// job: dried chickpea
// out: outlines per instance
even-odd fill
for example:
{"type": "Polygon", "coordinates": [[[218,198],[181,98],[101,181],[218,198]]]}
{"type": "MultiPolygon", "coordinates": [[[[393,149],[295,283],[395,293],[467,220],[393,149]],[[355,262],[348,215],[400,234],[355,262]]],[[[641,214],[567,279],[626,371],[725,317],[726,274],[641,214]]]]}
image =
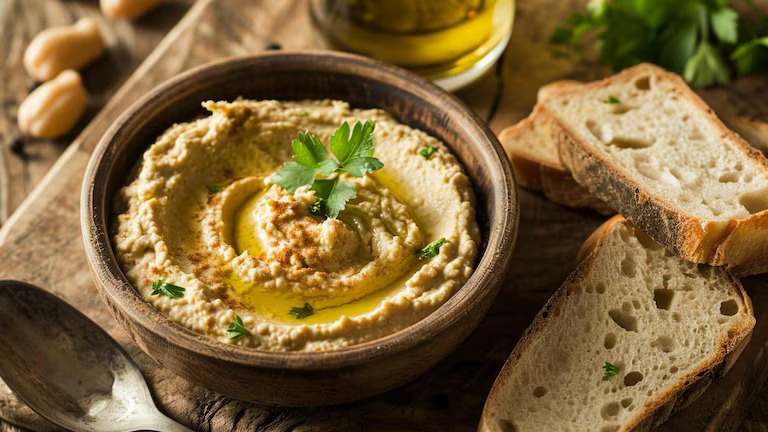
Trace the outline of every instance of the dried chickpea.
{"type": "Polygon", "coordinates": [[[103,14],[109,17],[116,18],[120,18],[135,19],[140,17],[159,4],[160,0],[100,0],[100,6],[103,14]]]}
{"type": "Polygon", "coordinates": [[[83,113],[87,102],[87,95],[78,72],[70,69],[62,72],[52,80],[42,84],[31,93],[27,97],[20,105],[18,111],[18,126],[23,133],[30,136],[44,138],[52,138],[68,133],[83,113]]]}
{"type": "Polygon", "coordinates": [[[70,26],[51,28],[43,31],[34,38],[26,49],[23,60],[25,68],[32,77],[41,81],[48,81],[66,69],[79,69],[100,56],[104,50],[104,43],[97,22],[90,18],[83,18],[70,26]]]}

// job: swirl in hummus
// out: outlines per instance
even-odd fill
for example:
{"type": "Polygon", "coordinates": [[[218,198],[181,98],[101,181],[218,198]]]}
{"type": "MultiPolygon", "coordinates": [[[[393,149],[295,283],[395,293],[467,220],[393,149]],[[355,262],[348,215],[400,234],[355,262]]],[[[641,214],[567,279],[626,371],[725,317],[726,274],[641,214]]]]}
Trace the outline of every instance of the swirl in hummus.
{"type": "Polygon", "coordinates": [[[426,317],[451,297],[471,276],[479,242],[472,189],[459,163],[441,142],[422,132],[399,123],[382,110],[353,110],[344,102],[327,100],[292,102],[238,100],[203,104],[212,114],[206,118],[170,127],[146,152],[116,202],[118,215],[113,234],[116,252],[126,276],[146,300],[178,324],[223,341],[271,351],[328,350],[364,342],[394,333],[426,317]],[[301,131],[311,131],[324,143],[342,122],[375,121],[375,156],[384,163],[384,168],[360,178],[343,174],[342,181],[354,186],[358,194],[335,219],[311,214],[315,194],[305,186],[291,194],[270,179],[292,156],[291,142],[301,131]],[[161,279],[185,288],[180,298],[153,294],[153,283],[161,279]],[[435,257],[420,261],[417,251],[441,237],[446,240],[435,257]],[[227,327],[239,315],[247,332],[234,341],[227,340],[227,327]],[[309,303],[313,314],[299,319],[289,311],[309,303]],[[427,158],[418,152],[427,145],[438,149],[427,158]]]}

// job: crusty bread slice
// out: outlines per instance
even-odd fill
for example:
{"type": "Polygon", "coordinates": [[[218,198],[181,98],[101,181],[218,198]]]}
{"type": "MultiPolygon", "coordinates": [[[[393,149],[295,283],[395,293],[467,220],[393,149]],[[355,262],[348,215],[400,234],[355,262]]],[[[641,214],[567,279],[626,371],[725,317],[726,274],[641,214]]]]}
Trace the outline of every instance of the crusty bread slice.
{"type": "MultiPolygon", "coordinates": [[[[604,215],[610,215],[616,213],[613,209],[576,182],[560,161],[557,147],[551,138],[549,119],[542,109],[535,107],[531,116],[518,123],[503,130],[499,136],[501,142],[514,168],[519,184],[527,189],[541,192],[546,197],[553,202],[573,208],[590,208],[604,215]]],[[[749,117],[730,113],[729,107],[712,106],[726,126],[738,134],[753,147],[768,155],[768,123],[749,117]]],[[[550,95],[561,89],[582,85],[582,82],[570,80],[558,80],[543,86],[539,89],[536,103],[540,103],[550,95]]]]}
{"type": "Polygon", "coordinates": [[[547,115],[538,115],[534,114],[513,126],[506,129],[498,136],[511,162],[519,184],[530,190],[540,191],[549,199],[554,202],[575,208],[590,208],[607,215],[615,213],[612,209],[577,183],[560,162],[557,150],[549,132],[549,120],[547,115]]]}
{"type": "Polygon", "coordinates": [[[746,344],[755,321],[751,304],[740,283],[722,268],[691,263],[671,254],[620,216],[615,216],[599,228],[585,244],[582,261],[540,312],[520,340],[498,376],[486,402],[479,429],[483,431],[609,431],[648,430],[664,422],[670,413],[694,400],[710,383],[728,370],[746,344]],[[621,367],[617,375],[604,379],[605,362],[621,367]]]}
{"type": "MultiPolygon", "coordinates": [[[[551,138],[549,116],[537,106],[529,117],[501,132],[499,138],[511,162],[519,184],[528,189],[542,192],[551,201],[574,208],[590,208],[608,216],[616,212],[577,183],[561,164],[555,142],[551,138]]],[[[538,102],[546,99],[549,94],[570,86],[581,85],[579,82],[562,80],[540,87],[538,94],[538,102]]]]}
{"type": "Polygon", "coordinates": [[[550,115],[552,136],[558,147],[561,162],[578,183],[622,214],[657,241],[687,260],[715,265],[729,265],[740,275],[760,273],[768,270],[768,198],[768,160],[736,134],[728,129],[680,77],[651,64],[642,64],[604,80],[555,92],[540,105],[550,115]]]}

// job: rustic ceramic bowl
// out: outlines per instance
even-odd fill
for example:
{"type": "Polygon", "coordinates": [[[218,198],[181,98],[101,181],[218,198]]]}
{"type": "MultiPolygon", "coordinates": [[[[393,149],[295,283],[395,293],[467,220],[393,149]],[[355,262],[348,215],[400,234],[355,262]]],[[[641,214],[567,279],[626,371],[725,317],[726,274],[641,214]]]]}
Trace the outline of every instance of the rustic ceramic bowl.
{"type": "Polygon", "coordinates": [[[436,86],[408,72],[364,57],[335,53],[274,53],[230,59],[199,67],[171,79],[136,102],[110,127],[92,156],[84,181],[82,201],[82,226],[88,261],[100,292],[109,309],[139,347],[170,370],[195,383],[231,397],[277,405],[304,406],[348,402],[377,394],[402,384],[431,368],[469,335],[487,311],[499,289],[514,247],[518,217],[518,195],[510,165],[493,133],[460,101],[436,86]],[[483,240],[475,271],[467,283],[433,314],[400,332],[366,343],[327,352],[272,352],[224,344],[175,324],[143,300],[119,268],[109,233],[113,220],[113,201],[142,154],[168,126],[204,115],[201,100],[232,100],[239,96],[252,99],[337,99],[347,101],[355,108],[383,108],[401,122],[435,136],[447,144],[463,164],[472,181],[477,198],[477,211],[483,240]]]}

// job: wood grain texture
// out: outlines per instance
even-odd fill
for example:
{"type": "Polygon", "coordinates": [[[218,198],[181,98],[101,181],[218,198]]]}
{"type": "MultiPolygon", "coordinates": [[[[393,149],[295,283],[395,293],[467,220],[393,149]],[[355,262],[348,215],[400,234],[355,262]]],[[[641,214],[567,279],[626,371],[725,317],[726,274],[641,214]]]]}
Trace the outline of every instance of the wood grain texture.
{"type": "MultiPolygon", "coordinates": [[[[423,430],[475,430],[487,394],[497,374],[524,329],[573,268],[580,244],[604,219],[593,213],[567,209],[521,191],[521,228],[507,282],[487,316],[464,343],[433,370],[401,388],[355,404],[316,409],[284,409],[255,405],[216,395],[175,376],[140,351],[112,319],[96,293],[85,263],[78,221],[80,181],[90,152],[111,121],[132,101],[164,79],[190,67],[220,57],[258,51],[270,43],[278,43],[287,49],[315,47],[322,43],[309,27],[304,1],[229,0],[225,2],[199,1],[67,151],[33,195],[0,231],[0,277],[21,279],[47,288],[78,307],[105,328],[125,346],[143,368],[162,410],[180,421],[201,430],[423,430]]],[[[585,3],[579,0],[533,0],[519,2],[512,41],[499,68],[475,86],[458,93],[482,116],[487,119],[496,132],[524,117],[533,105],[538,86],[552,80],[565,78],[591,80],[608,73],[604,68],[578,63],[554,53],[545,41],[559,20],[585,3]]],[[[752,341],[730,373],[687,409],[675,415],[662,429],[666,430],[736,430],[762,383],[767,369],[765,351],[768,334],[768,292],[762,279],[752,278],[744,282],[754,301],[758,322],[752,341]]],[[[0,385],[0,418],[37,430],[52,430],[50,425],[22,406],[0,385]]],[[[745,92],[747,106],[765,104],[758,96],[745,92]]]]}
{"type": "Polygon", "coordinates": [[[5,0],[0,3],[0,57],[3,61],[0,83],[0,189],[0,226],[28,195],[79,132],[84,128],[136,67],[157,44],[165,34],[184,14],[193,0],[178,0],[166,1],[159,7],[143,18],[133,23],[123,20],[109,20],[100,14],[98,2],[66,2],[50,0],[5,0]],[[69,25],[84,16],[93,17],[99,24],[107,46],[107,53],[82,70],[84,84],[89,94],[89,102],[85,113],[71,132],[55,140],[32,139],[20,137],[16,121],[16,111],[19,104],[37,84],[27,73],[22,64],[23,53],[31,39],[39,32],[49,27],[69,25]],[[13,150],[21,145],[21,151],[13,150]]]}

